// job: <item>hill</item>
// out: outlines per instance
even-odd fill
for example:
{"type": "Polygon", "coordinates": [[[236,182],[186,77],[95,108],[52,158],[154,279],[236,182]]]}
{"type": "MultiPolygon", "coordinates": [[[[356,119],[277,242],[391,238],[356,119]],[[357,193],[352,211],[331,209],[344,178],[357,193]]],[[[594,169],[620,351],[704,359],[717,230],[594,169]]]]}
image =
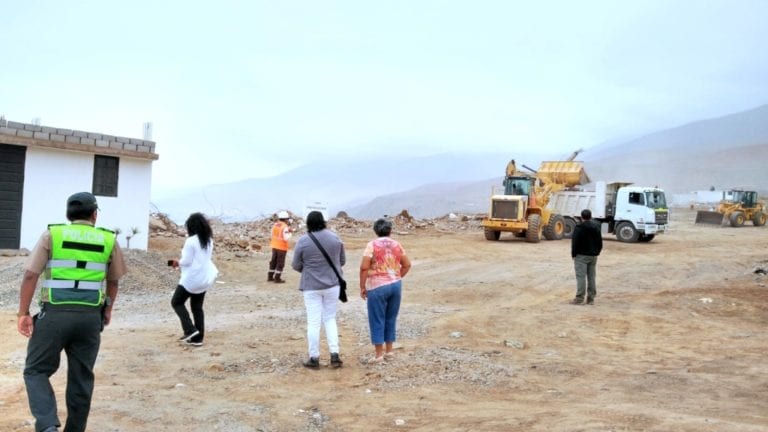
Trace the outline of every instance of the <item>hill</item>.
{"type": "MultiPolygon", "coordinates": [[[[332,215],[341,210],[356,218],[372,218],[385,214],[396,214],[405,208],[416,217],[434,217],[451,213],[481,213],[486,211],[491,186],[500,185],[505,164],[511,157],[534,168],[542,160],[562,158],[568,155],[544,155],[511,147],[508,153],[483,154],[479,153],[445,154],[422,157],[396,156],[374,160],[328,161],[309,164],[278,176],[210,186],[198,189],[177,191],[171,196],[153,198],[156,208],[176,220],[183,220],[191,211],[199,211],[231,222],[264,217],[284,208],[300,214],[307,205],[318,201],[326,203],[332,215]]],[[[758,190],[762,195],[768,195],[768,170],[765,166],[768,156],[768,104],[754,109],[717,118],[699,121],[621,142],[611,141],[588,148],[580,156],[592,180],[627,181],[645,185],[658,185],[671,194],[708,189],[713,186],[718,189],[741,187],[758,190]]]]}
{"type": "MultiPolygon", "coordinates": [[[[499,165],[504,165],[510,155],[481,153],[467,154],[447,153],[424,157],[394,157],[374,160],[330,161],[309,164],[272,178],[253,179],[232,183],[212,185],[201,188],[176,191],[170,196],[152,197],[157,210],[167,214],[176,221],[183,220],[191,211],[199,211],[229,221],[240,221],[268,216],[281,209],[288,209],[301,215],[306,205],[319,201],[326,203],[332,214],[361,206],[380,196],[394,192],[407,191],[426,185],[450,182],[457,184],[469,184],[493,177],[500,178],[499,165]]],[[[521,153],[517,155],[527,161],[538,161],[542,156],[521,153]]],[[[420,197],[425,200],[425,209],[431,200],[441,194],[424,193],[420,197]]],[[[489,193],[484,189],[483,196],[489,193]]]]}
{"type": "Polygon", "coordinates": [[[501,176],[499,175],[494,178],[478,182],[444,183],[426,185],[406,191],[380,196],[362,205],[350,207],[347,213],[357,218],[374,219],[382,215],[395,214],[406,208],[410,214],[425,218],[432,218],[442,216],[452,212],[470,214],[487,212],[488,208],[488,198],[493,187],[501,184],[501,176]]]}
{"type": "MultiPolygon", "coordinates": [[[[612,141],[588,148],[579,157],[592,180],[623,181],[662,187],[670,195],[708,189],[713,186],[717,189],[742,188],[758,190],[761,196],[768,196],[768,104],[754,109],[718,118],[699,121],[678,127],[657,132],[623,142],[612,141]]],[[[507,159],[514,155],[495,161],[496,177],[482,181],[447,184],[425,185],[408,191],[385,195],[351,209],[350,214],[368,218],[383,214],[392,214],[404,209],[419,217],[435,217],[449,212],[466,213],[486,212],[491,185],[501,185],[501,176],[507,159]]],[[[539,166],[535,161],[530,166],[539,166]]]]}
{"type": "Polygon", "coordinates": [[[627,180],[643,184],[659,185],[670,193],[683,193],[695,190],[705,190],[713,186],[718,189],[737,187],[756,189],[765,193],[768,189],[768,172],[764,163],[768,160],[768,104],[754,109],[718,118],[700,121],[651,134],[616,145],[600,146],[590,149],[582,155],[586,168],[592,179],[627,180]]]}

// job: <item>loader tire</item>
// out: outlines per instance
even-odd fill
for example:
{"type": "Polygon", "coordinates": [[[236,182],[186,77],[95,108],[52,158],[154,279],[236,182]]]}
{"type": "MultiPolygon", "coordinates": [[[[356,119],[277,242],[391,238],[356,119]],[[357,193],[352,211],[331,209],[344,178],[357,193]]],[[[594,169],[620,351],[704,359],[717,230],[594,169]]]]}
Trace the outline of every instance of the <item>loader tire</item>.
{"type": "Polygon", "coordinates": [[[536,243],[540,242],[540,215],[536,214],[531,214],[528,220],[528,228],[526,231],[526,242],[532,243],[536,243]]]}
{"type": "Polygon", "coordinates": [[[631,223],[627,222],[620,222],[616,228],[615,233],[619,241],[627,243],[634,243],[638,241],[639,237],[639,233],[631,223]]]}
{"type": "Polygon", "coordinates": [[[563,237],[568,239],[572,238],[573,234],[573,232],[576,226],[576,222],[574,219],[570,218],[565,218],[564,225],[563,237]]]}
{"type": "Polygon", "coordinates": [[[493,241],[498,241],[500,237],[501,232],[487,228],[484,229],[485,238],[486,240],[493,241]]]}
{"type": "Polygon", "coordinates": [[[753,218],[753,222],[754,226],[762,226],[766,224],[766,215],[762,212],[758,212],[760,211],[754,213],[753,218]]]}
{"type": "Polygon", "coordinates": [[[544,228],[543,233],[544,237],[548,240],[560,240],[564,237],[565,224],[563,216],[556,214],[551,215],[547,224],[544,228]]]}
{"type": "Polygon", "coordinates": [[[733,227],[740,227],[744,225],[745,220],[745,216],[743,212],[738,211],[732,213],[729,218],[730,224],[733,227]]]}

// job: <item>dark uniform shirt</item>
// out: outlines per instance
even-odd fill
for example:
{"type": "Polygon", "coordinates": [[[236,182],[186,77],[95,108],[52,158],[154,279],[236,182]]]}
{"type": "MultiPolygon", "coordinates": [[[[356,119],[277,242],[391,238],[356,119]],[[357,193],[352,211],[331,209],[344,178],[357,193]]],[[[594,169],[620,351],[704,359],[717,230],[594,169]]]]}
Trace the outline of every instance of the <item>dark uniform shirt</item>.
{"type": "Polygon", "coordinates": [[[602,249],[602,238],[600,224],[590,220],[591,221],[585,221],[577,225],[574,229],[571,245],[571,253],[572,257],[576,257],[577,255],[598,256],[602,249]]]}

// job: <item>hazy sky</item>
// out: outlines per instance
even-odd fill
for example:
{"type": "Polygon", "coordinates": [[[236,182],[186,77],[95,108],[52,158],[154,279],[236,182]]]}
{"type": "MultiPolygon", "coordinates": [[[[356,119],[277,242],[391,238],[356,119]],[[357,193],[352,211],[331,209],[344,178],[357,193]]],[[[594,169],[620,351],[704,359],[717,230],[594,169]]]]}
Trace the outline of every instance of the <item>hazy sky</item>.
{"type": "Polygon", "coordinates": [[[0,8],[0,113],[10,120],[27,122],[40,117],[42,124],[141,138],[143,122],[152,121],[160,160],[153,165],[153,192],[190,184],[222,183],[245,178],[270,176],[318,158],[385,154],[422,155],[446,151],[520,151],[534,148],[564,155],[575,149],[751,108],[768,102],[768,0],[550,1],[216,1],[27,1],[5,1],[0,8]]]}

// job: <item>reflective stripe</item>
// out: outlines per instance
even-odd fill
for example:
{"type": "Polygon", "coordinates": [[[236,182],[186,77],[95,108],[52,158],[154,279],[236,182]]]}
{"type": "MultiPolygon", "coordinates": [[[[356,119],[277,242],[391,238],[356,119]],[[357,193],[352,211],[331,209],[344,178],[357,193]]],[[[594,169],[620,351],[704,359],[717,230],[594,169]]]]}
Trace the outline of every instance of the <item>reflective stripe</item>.
{"type": "Polygon", "coordinates": [[[43,280],[42,286],[46,288],[57,288],[70,289],[75,288],[87,290],[98,290],[102,288],[102,282],[84,281],[60,280],[43,280]]]}
{"type": "Polygon", "coordinates": [[[97,307],[104,303],[104,284],[110,256],[115,244],[115,234],[84,224],[74,224],[48,226],[51,237],[51,255],[41,291],[41,300],[56,305],[80,305],[97,307]]]}
{"type": "MultiPolygon", "coordinates": [[[[49,260],[46,267],[49,268],[79,268],[77,265],[79,261],[73,260],[49,260]]],[[[90,262],[86,262],[85,266],[84,268],[88,270],[105,271],[107,270],[107,265],[103,263],[90,262]]]]}

